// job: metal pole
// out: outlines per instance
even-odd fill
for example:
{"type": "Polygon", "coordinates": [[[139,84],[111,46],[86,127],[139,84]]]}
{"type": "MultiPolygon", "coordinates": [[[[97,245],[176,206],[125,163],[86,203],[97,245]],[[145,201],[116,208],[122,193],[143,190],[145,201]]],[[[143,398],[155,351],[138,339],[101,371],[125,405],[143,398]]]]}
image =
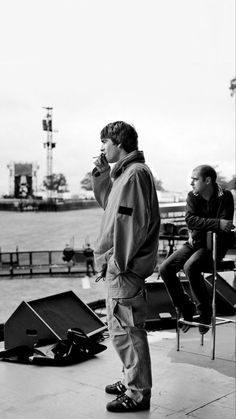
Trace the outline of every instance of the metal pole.
{"type": "Polygon", "coordinates": [[[216,234],[217,233],[213,232],[213,247],[212,251],[213,261],[213,281],[212,300],[212,360],[216,359],[215,358],[215,349],[216,331],[216,287],[217,275],[216,264],[217,250],[216,245],[217,247],[217,241],[216,234]]]}

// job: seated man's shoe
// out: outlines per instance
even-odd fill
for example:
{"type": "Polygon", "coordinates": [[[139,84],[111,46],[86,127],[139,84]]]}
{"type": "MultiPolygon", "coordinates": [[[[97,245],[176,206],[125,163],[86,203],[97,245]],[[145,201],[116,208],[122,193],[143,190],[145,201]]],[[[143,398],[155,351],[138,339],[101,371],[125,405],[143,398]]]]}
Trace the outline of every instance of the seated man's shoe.
{"type": "Polygon", "coordinates": [[[201,313],[196,321],[202,324],[199,325],[199,330],[200,334],[204,335],[204,334],[208,332],[210,327],[208,325],[212,324],[211,323],[212,317],[211,311],[206,311],[208,312],[203,312],[201,313]]]}
{"type": "Polygon", "coordinates": [[[132,399],[125,394],[119,396],[114,400],[108,403],[106,407],[108,411],[113,412],[135,412],[145,410],[149,410],[150,408],[150,400],[143,401],[141,402],[137,402],[133,399],[132,399]]]}
{"type": "Polygon", "coordinates": [[[123,382],[119,381],[113,384],[107,385],[105,388],[105,392],[109,394],[117,395],[121,395],[124,394],[127,389],[126,388],[122,383],[123,382]]]}
{"type": "MultiPolygon", "coordinates": [[[[190,300],[189,300],[187,301],[186,301],[182,308],[181,312],[182,312],[183,319],[189,322],[192,322],[194,314],[195,314],[195,307],[194,303],[190,300]]],[[[182,323],[182,327],[181,328],[184,333],[185,333],[189,330],[191,326],[187,324],[182,323]]]]}

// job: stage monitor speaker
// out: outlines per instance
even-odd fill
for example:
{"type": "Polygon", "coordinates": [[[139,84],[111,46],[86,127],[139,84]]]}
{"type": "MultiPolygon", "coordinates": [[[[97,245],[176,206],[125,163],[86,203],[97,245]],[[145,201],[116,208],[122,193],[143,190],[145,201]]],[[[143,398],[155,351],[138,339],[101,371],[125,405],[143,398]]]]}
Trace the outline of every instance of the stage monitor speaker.
{"type": "Polygon", "coordinates": [[[46,343],[53,343],[67,338],[67,330],[71,328],[79,328],[83,330],[88,337],[95,339],[108,328],[91,308],[79,299],[72,291],[66,292],[27,302],[23,301],[17,308],[5,323],[4,328],[4,333],[5,349],[11,349],[23,345],[31,347],[35,346],[41,346],[46,343]]]}
{"type": "MultiPolygon", "coordinates": [[[[216,287],[216,307],[217,315],[234,315],[236,312],[236,289],[231,286],[227,281],[223,279],[221,275],[217,274],[216,287]]],[[[205,277],[205,280],[210,296],[212,293],[213,276],[212,274],[205,277]]]]}
{"type": "MultiPolygon", "coordinates": [[[[148,311],[146,325],[146,329],[150,330],[151,329],[163,329],[174,328],[176,324],[176,312],[171,299],[164,283],[160,278],[156,281],[151,281],[146,283],[147,295],[148,311]]],[[[191,296],[191,291],[188,280],[180,280],[186,292],[191,296]]]]}
{"type": "MultiPolygon", "coordinates": [[[[146,283],[147,294],[148,310],[146,325],[147,330],[174,328],[176,325],[176,312],[164,283],[161,279],[154,281],[150,281],[146,283]]],[[[216,302],[216,315],[234,315],[236,311],[236,290],[232,287],[219,275],[217,275],[216,302]]],[[[196,304],[197,304],[196,298],[192,291],[188,280],[183,278],[181,282],[185,290],[196,304]]],[[[210,298],[212,294],[212,275],[208,275],[205,279],[210,298]]]]}

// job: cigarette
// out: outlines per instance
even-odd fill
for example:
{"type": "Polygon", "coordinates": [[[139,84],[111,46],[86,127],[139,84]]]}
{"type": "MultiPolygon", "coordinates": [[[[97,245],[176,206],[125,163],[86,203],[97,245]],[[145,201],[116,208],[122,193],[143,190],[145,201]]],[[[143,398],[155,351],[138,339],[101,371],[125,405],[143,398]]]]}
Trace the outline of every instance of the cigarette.
{"type": "Polygon", "coordinates": [[[102,152],[101,154],[97,156],[93,156],[92,158],[97,158],[105,156],[104,155],[102,152]]]}

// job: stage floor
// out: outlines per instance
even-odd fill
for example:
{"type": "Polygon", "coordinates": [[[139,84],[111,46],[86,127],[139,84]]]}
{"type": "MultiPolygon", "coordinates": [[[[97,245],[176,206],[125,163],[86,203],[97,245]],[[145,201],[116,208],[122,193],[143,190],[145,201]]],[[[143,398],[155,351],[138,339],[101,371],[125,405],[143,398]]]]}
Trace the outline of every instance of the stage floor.
{"type": "Polygon", "coordinates": [[[129,417],[127,418],[158,419],[166,418],[177,419],[191,418],[200,419],[231,419],[235,417],[235,338],[235,324],[231,323],[217,326],[216,343],[216,359],[211,361],[211,332],[206,333],[204,346],[200,346],[200,336],[196,328],[191,328],[187,334],[181,333],[181,350],[177,353],[175,330],[148,332],[152,362],[153,380],[153,387],[150,411],[125,414],[107,412],[105,406],[113,397],[104,393],[105,385],[116,381],[120,378],[121,366],[109,338],[104,341],[107,350],[99,354],[94,358],[83,363],[65,367],[55,367],[18,364],[0,361],[1,410],[0,419],[96,419],[129,417]]]}

